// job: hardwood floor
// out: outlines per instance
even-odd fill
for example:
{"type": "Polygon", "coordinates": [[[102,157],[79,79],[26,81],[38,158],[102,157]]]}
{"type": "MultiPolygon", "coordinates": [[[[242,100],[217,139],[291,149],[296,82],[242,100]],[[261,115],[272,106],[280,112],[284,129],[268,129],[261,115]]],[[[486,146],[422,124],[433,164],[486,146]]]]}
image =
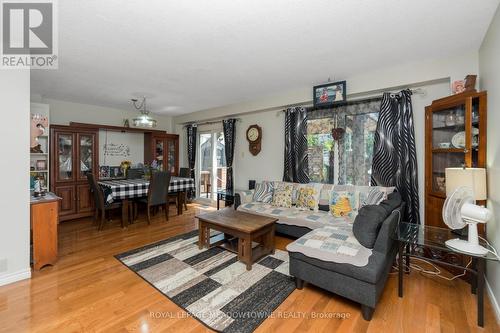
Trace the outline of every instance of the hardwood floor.
{"type": "MultiPolygon", "coordinates": [[[[164,214],[157,214],[149,227],[144,218],[127,229],[120,229],[118,220],[108,223],[100,233],[89,219],[60,223],[59,240],[59,259],[56,265],[33,273],[32,279],[0,287],[0,332],[7,332],[205,332],[209,330],[195,319],[187,317],[185,312],[115,259],[113,255],[195,229],[196,225],[194,214],[205,207],[196,205],[189,205],[189,210],[179,217],[174,216],[174,208],[169,222],[164,221],[164,214]]],[[[295,290],[256,331],[259,332],[476,332],[499,332],[500,328],[496,322],[492,308],[487,297],[485,301],[485,329],[479,329],[476,325],[476,297],[471,295],[469,285],[462,281],[449,282],[427,277],[413,272],[405,280],[405,298],[397,298],[397,275],[391,275],[371,321],[367,322],[362,319],[359,305],[315,287],[308,285],[302,290],[295,290]],[[338,319],[340,315],[347,317],[338,319]]],[[[283,249],[291,240],[277,236],[276,240],[277,248],[283,249]]]]}

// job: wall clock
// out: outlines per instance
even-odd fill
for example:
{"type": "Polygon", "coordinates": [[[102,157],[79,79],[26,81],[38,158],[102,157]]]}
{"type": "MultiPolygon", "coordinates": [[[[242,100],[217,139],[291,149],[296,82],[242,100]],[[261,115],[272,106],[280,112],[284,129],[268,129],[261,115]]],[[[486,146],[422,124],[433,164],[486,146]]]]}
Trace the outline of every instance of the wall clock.
{"type": "Polygon", "coordinates": [[[246,135],[247,139],[249,142],[249,151],[255,156],[261,151],[262,129],[257,125],[251,125],[247,130],[246,135]]]}

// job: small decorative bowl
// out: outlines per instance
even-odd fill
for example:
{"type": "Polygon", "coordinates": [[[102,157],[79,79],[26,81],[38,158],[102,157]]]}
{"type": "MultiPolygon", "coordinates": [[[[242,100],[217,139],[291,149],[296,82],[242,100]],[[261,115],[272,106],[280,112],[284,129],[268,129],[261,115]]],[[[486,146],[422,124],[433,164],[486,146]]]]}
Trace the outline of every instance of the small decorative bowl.
{"type": "Polygon", "coordinates": [[[443,142],[438,144],[439,148],[445,149],[450,148],[451,144],[452,143],[447,142],[443,142]]]}

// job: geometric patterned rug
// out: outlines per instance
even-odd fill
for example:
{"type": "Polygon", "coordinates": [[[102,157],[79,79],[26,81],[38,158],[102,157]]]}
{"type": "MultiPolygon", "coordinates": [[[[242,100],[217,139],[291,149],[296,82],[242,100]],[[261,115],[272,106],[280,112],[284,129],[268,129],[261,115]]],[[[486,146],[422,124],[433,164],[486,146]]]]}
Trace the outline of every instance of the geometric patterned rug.
{"type": "Polygon", "coordinates": [[[222,332],[253,332],[295,289],[294,279],[289,275],[289,257],[286,251],[276,250],[274,254],[263,258],[252,266],[252,270],[246,271],[246,265],[237,260],[237,255],[219,247],[198,250],[198,230],[190,232],[114,256],[122,263],[195,318],[211,329],[222,332]]]}

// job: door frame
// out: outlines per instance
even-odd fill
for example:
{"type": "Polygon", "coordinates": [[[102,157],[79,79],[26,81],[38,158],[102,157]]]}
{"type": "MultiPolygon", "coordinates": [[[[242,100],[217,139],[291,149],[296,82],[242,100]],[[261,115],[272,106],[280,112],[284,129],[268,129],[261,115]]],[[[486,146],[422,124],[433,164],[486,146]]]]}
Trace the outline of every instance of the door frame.
{"type": "Polygon", "coordinates": [[[198,131],[197,136],[197,149],[196,160],[195,165],[196,175],[195,179],[198,179],[196,186],[196,200],[206,203],[211,204],[215,204],[217,199],[217,159],[217,153],[213,151],[217,146],[217,135],[223,131],[222,128],[217,127],[205,130],[198,131]],[[207,198],[201,197],[201,188],[200,183],[201,179],[200,175],[201,171],[201,135],[210,133],[212,144],[212,159],[211,182],[212,186],[211,191],[211,198],[207,198]]]}

